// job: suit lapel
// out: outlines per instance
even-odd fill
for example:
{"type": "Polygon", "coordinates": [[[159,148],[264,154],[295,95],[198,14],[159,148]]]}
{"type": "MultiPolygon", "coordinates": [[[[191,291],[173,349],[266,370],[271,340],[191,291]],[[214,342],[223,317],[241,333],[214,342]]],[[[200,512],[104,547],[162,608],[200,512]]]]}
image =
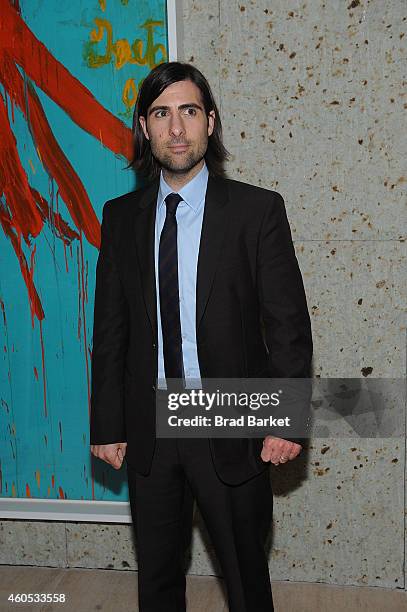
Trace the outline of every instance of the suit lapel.
{"type": "Polygon", "coordinates": [[[135,221],[135,241],[142,282],[145,304],[152,328],[154,337],[157,338],[157,319],[156,296],[154,251],[155,235],[156,204],[159,185],[159,181],[157,180],[151,184],[141,196],[136,210],[135,221]]]}
{"type": "Polygon", "coordinates": [[[209,297],[215,274],[217,265],[220,260],[221,252],[221,248],[223,244],[227,226],[227,208],[228,193],[226,180],[209,176],[206,194],[204,214],[201,234],[197,273],[196,310],[196,328],[197,330],[201,320],[209,297]]]}
{"type": "MultiPolygon", "coordinates": [[[[204,313],[214,279],[217,265],[220,259],[222,245],[224,241],[227,225],[227,205],[228,195],[226,181],[222,179],[209,176],[206,194],[197,269],[196,310],[196,326],[197,330],[204,313]]],[[[135,216],[135,226],[136,248],[142,281],[145,304],[155,338],[157,338],[157,319],[155,269],[154,254],[155,234],[156,203],[159,186],[159,180],[152,183],[140,197],[135,216]]]]}

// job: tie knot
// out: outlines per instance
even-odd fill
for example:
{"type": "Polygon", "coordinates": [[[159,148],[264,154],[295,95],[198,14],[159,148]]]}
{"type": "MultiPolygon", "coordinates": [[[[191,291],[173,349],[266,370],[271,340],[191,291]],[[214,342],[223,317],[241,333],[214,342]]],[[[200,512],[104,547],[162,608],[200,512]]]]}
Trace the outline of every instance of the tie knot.
{"type": "Polygon", "coordinates": [[[176,210],[178,205],[181,200],[182,202],[182,198],[179,194],[175,193],[171,193],[165,198],[167,213],[169,213],[175,215],[176,210]]]}

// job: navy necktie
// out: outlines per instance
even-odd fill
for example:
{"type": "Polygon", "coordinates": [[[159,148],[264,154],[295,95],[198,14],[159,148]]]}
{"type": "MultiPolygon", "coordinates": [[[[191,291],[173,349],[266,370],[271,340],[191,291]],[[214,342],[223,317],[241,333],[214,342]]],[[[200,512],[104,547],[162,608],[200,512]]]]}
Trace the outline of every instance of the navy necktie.
{"type": "Polygon", "coordinates": [[[163,339],[163,350],[165,374],[166,379],[183,379],[182,345],[180,315],[179,298],[177,243],[177,228],[176,213],[177,207],[182,198],[179,194],[171,193],[165,198],[166,208],[166,217],[160,238],[159,249],[159,288],[161,323],[163,339]]]}

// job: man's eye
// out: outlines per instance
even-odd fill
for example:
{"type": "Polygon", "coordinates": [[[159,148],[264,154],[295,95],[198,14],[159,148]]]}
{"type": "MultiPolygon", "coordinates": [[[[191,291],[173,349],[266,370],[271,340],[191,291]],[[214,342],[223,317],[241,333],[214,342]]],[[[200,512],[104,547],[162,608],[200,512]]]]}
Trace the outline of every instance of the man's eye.
{"type": "MultiPolygon", "coordinates": [[[[187,115],[188,116],[195,116],[197,113],[197,109],[193,107],[188,107],[184,109],[183,110],[183,114],[187,115]]],[[[165,110],[159,110],[154,113],[155,118],[163,118],[167,116],[169,111],[165,110]]]]}

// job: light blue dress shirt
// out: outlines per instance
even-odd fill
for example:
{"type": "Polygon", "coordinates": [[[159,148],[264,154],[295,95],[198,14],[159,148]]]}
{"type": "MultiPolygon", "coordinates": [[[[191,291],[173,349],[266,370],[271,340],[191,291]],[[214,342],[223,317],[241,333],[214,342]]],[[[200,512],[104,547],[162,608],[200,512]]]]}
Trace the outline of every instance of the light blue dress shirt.
{"type": "MultiPolygon", "coordinates": [[[[183,199],[178,205],[176,213],[177,229],[178,274],[180,305],[180,316],[184,373],[186,388],[199,388],[201,384],[196,338],[196,286],[198,257],[208,177],[208,170],[205,162],[203,167],[194,178],[181,188],[178,192],[183,199]]],[[[158,388],[166,389],[163,350],[163,343],[160,310],[158,264],[159,242],[166,215],[166,205],[164,201],[167,195],[174,192],[164,179],[161,171],[156,213],[155,234],[155,267],[157,306],[158,344],[158,388]]]]}

